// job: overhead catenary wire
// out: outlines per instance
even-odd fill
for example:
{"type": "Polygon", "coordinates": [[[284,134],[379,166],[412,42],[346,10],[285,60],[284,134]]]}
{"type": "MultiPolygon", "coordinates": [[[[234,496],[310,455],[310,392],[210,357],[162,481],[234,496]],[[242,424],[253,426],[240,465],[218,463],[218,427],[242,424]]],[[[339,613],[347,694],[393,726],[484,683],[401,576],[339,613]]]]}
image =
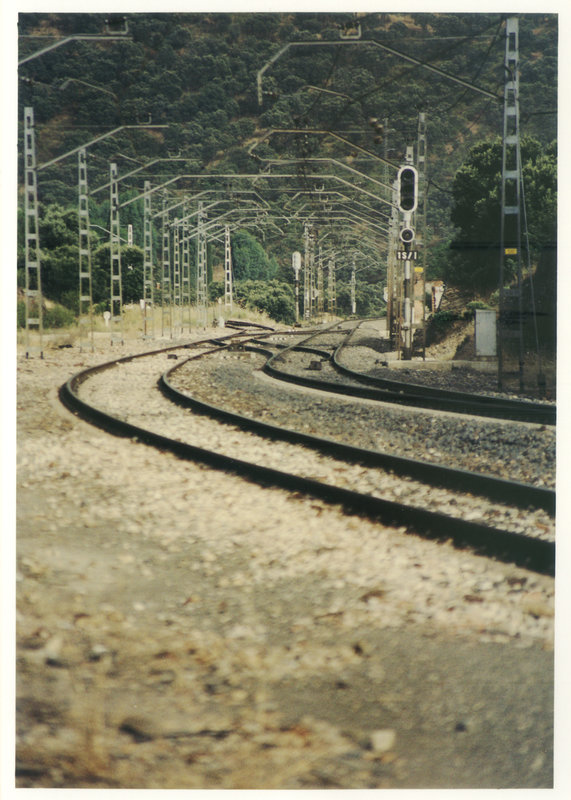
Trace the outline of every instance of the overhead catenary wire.
{"type": "MultiPolygon", "coordinates": [[[[409,75],[415,71],[420,69],[424,66],[433,66],[435,62],[440,61],[448,56],[460,46],[473,38],[473,36],[468,35],[449,48],[445,48],[433,56],[432,59],[423,61],[419,59],[419,63],[412,66],[408,65],[396,71],[396,79],[404,75],[409,75]]],[[[389,78],[380,83],[376,83],[373,88],[354,96],[346,102],[341,110],[333,120],[334,125],[339,123],[350,107],[357,103],[361,103],[394,82],[395,76],[393,73],[389,78]]],[[[495,20],[483,30],[487,30],[496,24],[495,20]]],[[[496,42],[496,37],[493,38],[492,45],[496,42]]],[[[503,16],[500,23],[503,22],[503,16]]]]}

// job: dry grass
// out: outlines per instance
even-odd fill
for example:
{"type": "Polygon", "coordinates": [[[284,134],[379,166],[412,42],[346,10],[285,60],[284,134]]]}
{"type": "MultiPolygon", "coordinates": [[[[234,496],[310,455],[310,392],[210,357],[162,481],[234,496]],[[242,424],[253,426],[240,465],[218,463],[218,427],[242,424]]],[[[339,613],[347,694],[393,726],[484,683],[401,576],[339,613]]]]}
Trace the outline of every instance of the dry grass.
{"type": "MultiPolygon", "coordinates": [[[[198,324],[196,307],[190,308],[190,330],[194,333],[217,326],[219,318],[244,320],[265,325],[276,325],[275,321],[264,314],[251,309],[246,309],[235,304],[230,314],[217,304],[211,304],[207,309],[207,327],[198,324]]],[[[78,323],[71,326],[53,329],[43,328],[42,345],[44,349],[55,349],[70,346],[79,346],[82,342],[89,343],[91,332],[89,320],[85,320],[81,329],[78,323]]],[[[147,334],[153,333],[154,338],[171,338],[171,333],[188,333],[188,325],[181,331],[180,318],[174,318],[172,328],[169,315],[165,313],[164,320],[161,307],[155,307],[153,314],[147,318],[147,334]]],[[[123,338],[127,340],[143,338],[144,332],[144,320],[140,309],[135,306],[126,306],[123,313],[122,328],[123,338]]],[[[107,325],[102,315],[95,315],[93,319],[93,333],[99,341],[106,333],[111,337],[112,331],[121,332],[119,326],[112,328],[111,324],[107,325]]],[[[29,343],[31,348],[39,348],[40,338],[38,332],[31,329],[29,343]]],[[[26,330],[20,329],[17,334],[17,345],[26,346],[26,330]]]]}

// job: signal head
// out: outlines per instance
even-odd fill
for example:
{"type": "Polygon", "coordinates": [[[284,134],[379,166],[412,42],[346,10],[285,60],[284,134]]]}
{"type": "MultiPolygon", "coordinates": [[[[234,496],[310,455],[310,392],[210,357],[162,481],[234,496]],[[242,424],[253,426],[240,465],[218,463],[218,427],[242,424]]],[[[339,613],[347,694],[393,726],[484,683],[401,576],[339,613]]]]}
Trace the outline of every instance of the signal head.
{"type": "Polygon", "coordinates": [[[414,240],[415,236],[415,231],[409,227],[405,227],[400,230],[399,236],[402,242],[406,244],[410,243],[414,240]]]}
{"type": "Polygon", "coordinates": [[[398,208],[403,212],[411,213],[416,210],[418,200],[417,196],[418,192],[418,174],[415,168],[407,165],[400,168],[397,176],[398,184],[398,208]]]}

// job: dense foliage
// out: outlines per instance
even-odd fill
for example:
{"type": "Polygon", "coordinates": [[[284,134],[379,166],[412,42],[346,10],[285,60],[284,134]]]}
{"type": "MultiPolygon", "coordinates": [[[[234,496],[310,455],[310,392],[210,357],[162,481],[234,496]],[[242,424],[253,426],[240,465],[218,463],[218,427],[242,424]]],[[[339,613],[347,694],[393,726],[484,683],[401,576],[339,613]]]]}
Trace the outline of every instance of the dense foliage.
{"type": "MultiPolygon", "coordinates": [[[[378,265],[375,277],[356,292],[359,314],[380,309],[385,257],[389,188],[409,146],[417,144],[418,112],[427,113],[427,213],[428,277],[442,277],[487,291],[496,268],[485,254],[479,260],[471,245],[481,253],[483,241],[493,243],[497,226],[497,139],[502,121],[501,102],[446,78],[453,75],[502,99],[504,44],[503,14],[366,13],[357,15],[363,33],[358,47],[340,37],[346,25],[355,26],[354,15],[342,12],[312,13],[200,13],[127,14],[128,36],[107,41],[72,37],[105,33],[105,13],[23,13],[19,19],[21,60],[66,36],[71,39],[20,66],[19,120],[28,105],[35,114],[41,212],[40,242],[46,295],[73,308],[77,303],[77,163],[73,154],[44,169],[45,164],[88,143],[89,207],[92,226],[94,301],[105,302],[109,292],[109,161],[117,162],[121,179],[121,237],[132,224],[135,245],[122,249],[124,301],[135,301],[141,293],[143,232],[143,180],[152,181],[153,260],[160,265],[162,195],[157,187],[168,182],[170,204],[200,194],[206,201],[233,221],[241,207],[249,218],[232,237],[235,282],[266,282],[269,299],[278,281],[286,297],[293,282],[292,251],[304,252],[304,219],[311,215],[314,233],[339,253],[353,246],[365,247],[378,265]],[[270,64],[263,77],[262,105],[258,104],[256,74],[287,44],[290,48],[270,64]],[[357,219],[348,223],[340,191],[352,193],[357,219]],[[336,213],[354,231],[350,245],[332,223],[336,213]],[[279,181],[271,178],[272,171],[290,176],[279,181]]],[[[519,17],[521,122],[525,133],[524,172],[534,258],[544,259],[546,243],[555,241],[555,141],[557,130],[557,15],[522,13],[519,17]]],[[[213,238],[208,243],[208,265],[224,263],[223,242],[213,238]]],[[[348,314],[346,276],[339,274],[339,308],[348,314]]],[[[286,314],[282,296],[266,301],[286,314]]],[[[23,242],[20,234],[19,281],[22,285],[23,242]]],[[[20,172],[23,181],[23,131],[21,125],[20,172]]]]}
{"type": "MultiPolygon", "coordinates": [[[[454,204],[450,218],[458,231],[452,243],[454,255],[447,264],[445,276],[450,282],[484,291],[497,287],[501,211],[500,196],[502,152],[502,141],[498,139],[491,142],[482,142],[471,150],[466,161],[456,175],[453,184],[454,204]]],[[[530,249],[536,259],[545,248],[554,248],[556,239],[557,203],[556,204],[557,180],[556,148],[554,143],[544,147],[536,139],[524,138],[521,144],[522,169],[527,227],[530,249]]]]}
{"type": "Polygon", "coordinates": [[[266,313],[274,320],[292,324],[295,319],[295,311],[293,291],[288,285],[276,280],[260,281],[247,280],[237,282],[235,286],[235,294],[238,304],[266,313]]]}
{"type": "Polygon", "coordinates": [[[275,257],[269,257],[259,242],[250,234],[246,231],[238,231],[232,238],[232,252],[233,274],[235,280],[270,280],[276,276],[278,266],[275,257]]]}
{"type": "MultiPolygon", "coordinates": [[[[358,316],[369,316],[382,315],[386,309],[386,304],[383,297],[383,287],[379,284],[369,284],[363,281],[357,279],[355,287],[355,291],[356,311],[358,316]]],[[[351,288],[349,283],[341,281],[337,281],[336,287],[337,291],[337,308],[338,312],[344,315],[351,315],[351,288]]]]}

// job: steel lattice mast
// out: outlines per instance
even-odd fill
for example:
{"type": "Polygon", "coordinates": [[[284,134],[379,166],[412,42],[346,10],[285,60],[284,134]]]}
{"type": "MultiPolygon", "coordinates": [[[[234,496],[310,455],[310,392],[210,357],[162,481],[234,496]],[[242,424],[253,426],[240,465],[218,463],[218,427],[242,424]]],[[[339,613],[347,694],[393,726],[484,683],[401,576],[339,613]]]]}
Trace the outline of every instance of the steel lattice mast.
{"type": "Polygon", "coordinates": [[[150,181],[145,181],[144,188],[145,193],[144,198],[144,262],[143,285],[143,334],[145,337],[154,338],[154,281],[153,258],[152,225],[152,206],[151,185],[150,181]]]}
{"type": "Polygon", "coordinates": [[[318,315],[322,315],[324,311],[324,283],[323,264],[322,247],[319,243],[317,271],[317,311],[318,315]]]}
{"type": "Polygon", "coordinates": [[[356,256],[353,252],[351,269],[350,288],[351,313],[354,317],[356,314],[356,256]]]}
{"type": "Polygon", "coordinates": [[[519,375],[520,391],[524,390],[524,362],[522,284],[521,237],[521,164],[519,118],[519,62],[518,17],[509,17],[506,21],[505,76],[504,89],[503,134],[501,192],[499,295],[500,310],[497,337],[498,365],[498,389],[502,391],[504,374],[504,343],[506,339],[518,339],[519,375]],[[515,258],[517,266],[517,288],[504,287],[507,269],[515,258]]]}
{"type": "Polygon", "coordinates": [[[181,261],[180,230],[181,221],[175,217],[173,228],[173,326],[176,332],[180,332],[182,325],[181,302],[181,261]]]}
{"type": "MultiPolygon", "coordinates": [[[[422,316],[420,323],[422,327],[422,356],[424,361],[426,354],[426,279],[427,257],[426,224],[428,183],[427,178],[427,147],[426,124],[426,114],[420,111],[418,121],[417,163],[418,177],[418,210],[417,217],[420,231],[419,246],[421,262],[420,267],[422,271],[420,280],[415,283],[415,288],[420,284],[422,316]]],[[[415,298],[418,302],[418,291],[415,291],[415,298]]]]}
{"type": "Polygon", "coordinates": [[[37,329],[39,334],[39,354],[43,358],[43,300],[41,282],[41,267],[39,241],[39,229],[35,141],[34,118],[33,109],[28,106],[25,110],[24,132],[25,150],[24,154],[25,160],[25,319],[26,341],[26,358],[31,351],[30,340],[30,331],[32,327],[37,329]]]}
{"type": "Polygon", "coordinates": [[[190,251],[188,210],[188,202],[186,199],[183,204],[183,215],[181,224],[182,248],[182,272],[181,277],[182,289],[181,293],[182,305],[182,319],[181,321],[183,332],[186,326],[189,332],[191,328],[191,322],[190,305],[191,301],[190,290],[190,251]]]}
{"type": "Polygon", "coordinates": [[[303,266],[304,272],[304,311],[303,316],[305,320],[309,320],[311,317],[310,294],[310,225],[306,224],[304,227],[304,262],[303,266]]]}
{"type": "Polygon", "coordinates": [[[309,253],[309,282],[310,304],[310,317],[313,318],[316,313],[316,269],[315,262],[316,232],[313,227],[310,232],[309,241],[310,246],[309,253]]]}
{"type": "Polygon", "coordinates": [[[206,233],[204,227],[205,218],[204,205],[201,200],[198,205],[197,226],[197,323],[203,327],[207,326],[207,256],[206,233]]]}
{"type": "Polygon", "coordinates": [[[397,202],[397,183],[395,180],[392,191],[393,205],[391,218],[389,224],[389,232],[387,252],[387,312],[386,316],[387,322],[387,333],[390,341],[395,342],[401,335],[396,332],[398,314],[397,307],[398,303],[397,298],[398,294],[397,285],[397,266],[396,253],[398,242],[398,230],[399,224],[397,202]]]}
{"type": "Polygon", "coordinates": [[[170,257],[170,233],[168,221],[168,214],[166,206],[167,202],[167,191],[165,190],[162,197],[162,269],[161,292],[161,335],[165,336],[165,328],[168,327],[172,338],[172,319],[171,296],[170,257]]]}
{"type": "Polygon", "coordinates": [[[87,170],[87,158],[86,151],[83,147],[78,154],[78,212],[79,234],[79,319],[80,349],[83,349],[84,333],[84,327],[88,323],[90,331],[91,350],[94,351],[94,336],[92,290],[92,268],[89,230],[90,226],[89,221],[88,187],[87,170]]]}
{"type": "Polygon", "coordinates": [[[330,314],[335,315],[337,314],[337,306],[336,283],[335,264],[333,259],[329,259],[328,264],[328,310],[330,314]]]}
{"type": "Polygon", "coordinates": [[[225,227],[225,285],[224,304],[226,312],[232,313],[233,303],[233,285],[232,264],[230,228],[227,224],[225,227]]]}
{"type": "Polygon", "coordinates": [[[111,284],[110,308],[111,316],[111,344],[118,341],[123,344],[122,284],[120,241],[119,199],[116,163],[110,163],[110,242],[111,284]]]}

